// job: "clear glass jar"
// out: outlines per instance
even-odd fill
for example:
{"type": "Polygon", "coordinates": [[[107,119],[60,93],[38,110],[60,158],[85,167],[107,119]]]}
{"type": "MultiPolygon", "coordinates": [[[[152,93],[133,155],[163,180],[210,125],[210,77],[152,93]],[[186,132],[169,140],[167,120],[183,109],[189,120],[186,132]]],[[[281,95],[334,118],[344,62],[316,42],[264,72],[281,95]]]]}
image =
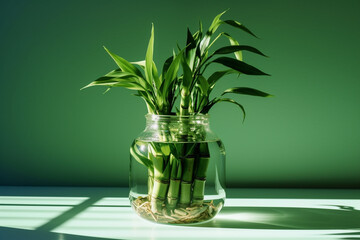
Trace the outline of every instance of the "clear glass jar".
{"type": "Polygon", "coordinates": [[[209,128],[209,115],[180,116],[172,115],[155,115],[147,114],[146,119],[146,128],[134,141],[130,149],[130,192],[129,196],[132,207],[138,215],[148,220],[160,223],[183,224],[193,224],[211,220],[221,209],[225,200],[225,151],[222,142],[209,128]]]}

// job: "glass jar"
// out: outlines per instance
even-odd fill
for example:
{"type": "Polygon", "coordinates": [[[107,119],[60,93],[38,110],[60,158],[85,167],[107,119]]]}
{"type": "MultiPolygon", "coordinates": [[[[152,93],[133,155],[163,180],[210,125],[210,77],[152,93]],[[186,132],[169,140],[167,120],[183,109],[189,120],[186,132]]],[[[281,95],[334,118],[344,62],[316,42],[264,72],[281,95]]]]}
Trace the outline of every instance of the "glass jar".
{"type": "Polygon", "coordinates": [[[209,128],[209,115],[178,116],[174,115],[157,115],[147,114],[146,119],[146,128],[134,141],[130,149],[130,192],[129,196],[132,207],[137,214],[146,219],[160,223],[181,224],[193,224],[211,220],[221,209],[225,200],[225,150],[221,141],[209,128]]]}

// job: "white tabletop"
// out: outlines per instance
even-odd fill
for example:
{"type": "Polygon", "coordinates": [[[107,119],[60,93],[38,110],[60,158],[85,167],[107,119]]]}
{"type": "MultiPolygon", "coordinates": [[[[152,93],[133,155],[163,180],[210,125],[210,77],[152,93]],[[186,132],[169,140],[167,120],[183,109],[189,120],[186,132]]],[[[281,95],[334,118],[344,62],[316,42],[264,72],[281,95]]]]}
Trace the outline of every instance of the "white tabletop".
{"type": "Polygon", "coordinates": [[[0,240],[7,240],[25,239],[30,240],[87,240],[126,239],[270,239],[360,239],[360,190],[279,189],[230,189],[226,192],[228,197],[223,209],[211,222],[189,226],[162,225],[146,221],[137,216],[131,209],[127,195],[129,191],[125,188],[71,188],[49,187],[0,187],[0,240]]]}

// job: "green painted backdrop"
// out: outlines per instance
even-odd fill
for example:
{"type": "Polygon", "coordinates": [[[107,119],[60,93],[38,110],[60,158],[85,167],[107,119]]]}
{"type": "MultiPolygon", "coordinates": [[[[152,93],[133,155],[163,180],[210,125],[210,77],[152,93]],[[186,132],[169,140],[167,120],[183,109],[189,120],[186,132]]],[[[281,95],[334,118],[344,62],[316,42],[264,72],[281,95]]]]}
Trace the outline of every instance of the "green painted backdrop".
{"type": "Polygon", "coordinates": [[[155,60],[162,63],[177,43],[184,44],[187,25],[194,31],[201,18],[207,27],[213,17],[221,11],[230,8],[225,18],[236,19],[252,29],[262,39],[254,39],[240,32],[236,36],[244,44],[253,45],[269,55],[268,59],[245,54],[245,60],[265,71],[271,73],[272,77],[244,77],[239,79],[225,78],[216,92],[235,85],[254,87],[272,93],[277,97],[267,99],[247,97],[238,98],[246,106],[248,117],[243,125],[241,112],[235,106],[225,103],[217,105],[211,112],[212,129],[219,135],[225,144],[227,152],[227,184],[231,187],[360,187],[360,70],[360,14],[360,1],[332,1],[248,0],[154,1],[88,0],[66,1],[15,1],[0,2],[0,185],[60,185],[83,186],[126,186],[128,182],[129,145],[144,126],[146,109],[142,100],[133,96],[126,89],[115,89],[103,96],[101,87],[80,91],[81,87],[116,67],[102,48],[102,44],[130,61],[143,60],[150,32],[151,22],[155,23],[155,60]]]}

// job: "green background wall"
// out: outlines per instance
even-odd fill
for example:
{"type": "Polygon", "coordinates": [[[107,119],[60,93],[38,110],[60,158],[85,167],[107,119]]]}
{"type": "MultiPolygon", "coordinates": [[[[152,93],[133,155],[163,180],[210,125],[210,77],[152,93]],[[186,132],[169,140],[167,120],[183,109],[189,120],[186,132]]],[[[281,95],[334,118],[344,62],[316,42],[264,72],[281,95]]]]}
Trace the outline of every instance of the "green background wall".
{"type": "MultiPolygon", "coordinates": [[[[245,61],[273,75],[270,77],[245,77],[237,79],[226,78],[216,90],[218,92],[232,86],[246,86],[258,88],[277,95],[273,98],[237,97],[247,109],[247,118],[244,124],[240,123],[242,116],[237,107],[226,103],[217,105],[211,112],[212,128],[224,142],[227,152],[227,183],[229,187],[360,187],[360,73],[359,69],[360,55],[360,1],[269,1],[265,0],[179,1],[99,1],[90,0],[64,1],[15,1],[0,2],[0,185],[124,186],[128,185],[129,144],[144,129],[146,108],[142,100],[131,95],[129,90],[115,89],[103,96],[104,89],[98,88],[78,91],[83,86],[116,67],[102,48],[103,44],[130,61],[143,60],[150,34],[151,21],[155,24],[155,60],[162,63],[178,43],[184,45],[187,25],[194,31],[200,18],[207,28],[213,17],[224,10],[230,8],[224,19],[236,19],[252,29],[262,39],[254,39],[237,30],[235,36],[244,44],[253,45],[271,57],[269,59],[245,54],[245,61]]],[[[226,31],[234,30],[224,27],[226,31]]]]}

